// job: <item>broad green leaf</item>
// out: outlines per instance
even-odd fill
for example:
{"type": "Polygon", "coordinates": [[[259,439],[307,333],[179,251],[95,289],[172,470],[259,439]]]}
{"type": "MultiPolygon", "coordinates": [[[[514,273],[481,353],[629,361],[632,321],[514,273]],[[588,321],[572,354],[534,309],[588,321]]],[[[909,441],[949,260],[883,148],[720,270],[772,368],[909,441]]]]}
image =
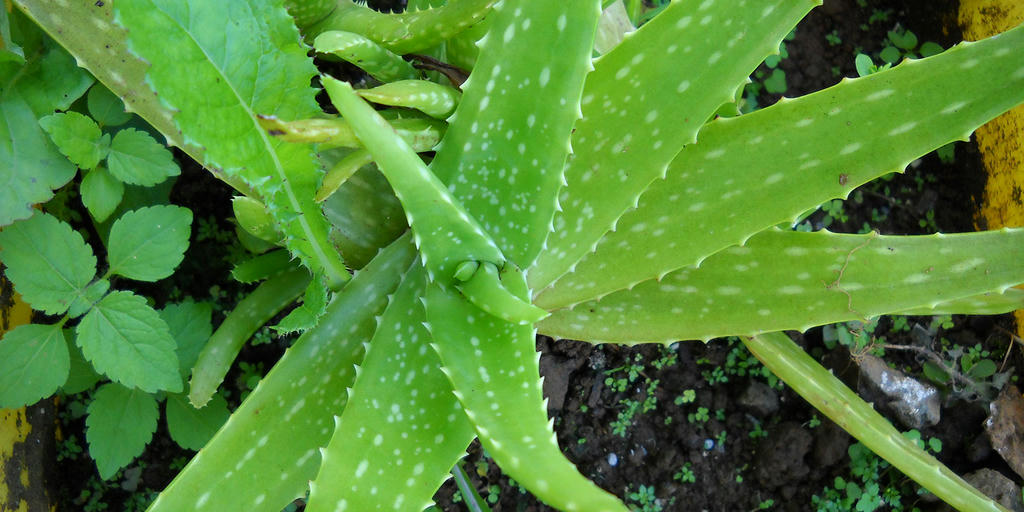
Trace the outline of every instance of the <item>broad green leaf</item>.
{"type": "MultiPolygon", "coordinates": [[[[145,75],[150,64],[128,51],[126,30],[114,22],[114,2],[90,0],[68,0],[59,4],[46,0],[14,0],[17,5],[75,56],[73,60],[64,50],[59,52],[67,61],[73,74],[55,75],[50,78],[64,80],[70,77],[80,75],[88,79],[81,91],[85,91],[91,81],[89,74],[76,66],[76,61],[125,102],[125,111],[138,114],[167,138],[168,144],[180,147],[198,162],[205,162],[203,148],[195,142],[184,138],[173,120],[174,109],[162,102],[162,97],[152,94],[145,75]],[[97,30],[67,30],[66,26],[79,25],[97,27],[97,30]]],[[[229,175],[212,166],[207,166],[211,173],[241,192],[251,194],[251,188],[237,176],[229,175]]]]}
{"type": "Polygon", "coordinates": [[[18,292],[33,308],[52,315],[63,314],[83,291],[96,274],[96,258],[79,233],[53,216],[39,212],[28,219],[14,223],[0,231],[0,258],[6,267],[5,273],[18,292]]]}
{"type": "Polygon", "coordinates": [[[237,196],[232,199],[232,209],[239,226],[248,233],[263,241],[273,243],[279,243],[284,237],[276,225],[273,217],[264,205],[259,201],[246,196],[237,196]]]}
{"type": "Polygon", "coordinates": [[[813,406],[824,414],[870,449],[902,472],[958,510],[1005,512],[1005,509],[967,483],[947,467],[898,431],[869,404],[852,391],[829,370],[823,367],[785,334],[778,332],[743,339],[744,344],[767,368],[782,379],[813,406]]]}
{"type": "Polygon", "coordinates": [[[121,125],[127,122],[131,119],[131,114],[126,112],[124,104],[117,96],[101,84],[97,84],[91,87],[87,96],[87,105],[89,112],[93,119],[103,127],[112,127],[121,125]]]}
{"type": "Polygon", "coordinates": [[[160,205],[130,211],[121,216],[112,226],[108,240],[108,257],[111,273],[142,281],[156,281],[171,275],[181,261],[188,246],[192,216],[191,211],[186,208],[169,205],[160,205]]]}
{"type": "MultiPolygon", "coordinates": [[[[455,393],[473,424],[484,447],[505,473],[549,505],[566,511],[628,511],[618,499],[602,490],[578,472],[560,451],[546,411],[539,372],[539,356],[535,348],[535,329],[531,326],[511,324],[484,312],[452,290],[431,283],[427,290],[425,303],[429,328],[446,374],[451,381],[455,393]]],[[[524,278],[519,274],[515,292],[524,296],[528,293],[524,278]]]]}
{"type": "Polygon", "coordinates": [[[77,169],[58,150],[40,126],[29,105],[18,91],[5,91],[0,98],[0,226],[5,226],[16,220],[27,218],[32,215],[34,204],[45,202],[53,197],[53,190],[66,184],[75,176],[77,169]]]}
{"type": "Polygon", "coordinates": [[[7,8],[0,10],[0,62],[12,61],[18,64],[22,64],[26,61],[24,51],[18,44],[14,42],[11,36],[11,27],[7,8]]]}
{"type": "Polygon", "coordinates": [[[706,339],[730,335],[749,335],[778,330],[803,330],[823,324],[871,318],[878,315],[930,308],[942,308],[944,304],[986,293],[1001,293],[1010,287],[1024,282],[1024,229],[951,235],[911,236],[847,235],[770,230],[752,237],[744,246],[729,248],[706,259],[699,268],[690,267],[670,273],[659,281],[645,281],[631,290],[613,293],[599,300],[583,303],[570,310],[558,311],[539,325],[541,332],[553,336],[597,342],[670,342],[683,339],[706,339]]]}
{"type": "Polygon", "coordinates": [[[363,4],[347,0],[341,0],[330,16],[303,31],[309,35],[316,36],[327,31],[338,30],[361,34],[391,51],[401,55],[427,50],[458,34],[483,18],[498,0],[452,0],[442,6],[418,11],[409,10],[395,14],[386,14],[375,11],[363,4]]]}
{"type": "Polygon", "coordinates": [[[1012,312],[1019,309],[1024,309],[1024,289],[1010,288],[1000,293],[986,293],[952,300],[932,305],[900,311],[899,315],[907,315],[928,316],[962,314],[969,315],[998,315],[1012,312]]]}
{"type": "Polygon", "coordinates": [[[342,506],[348,510],[423,510],[432,503],[432,497],[475,436],[474,430],[452,392],[450,383],[442,372],[437,355],[430,347],[430,334],[423,325],[425,316],[421,300],[426,284],[426,274],[418,263],[406,275],[381,318],[345,407],[323,456],[321,469],[311,487],[307,511],[333,511],[342,506]]]}
{"type": "Polygon", "coordinates": [[[96,221],[102,223],[114,212],[121,201],[124,193],[124,184],[119,180],[115,178],[103,167],[96,167],[86,173],[80,186],[80,192],[83,203],[96,221]]]}
{"type": "Polygon", "coordinates": [[[567,143],[574,123],[580,116],[580,101],[585,77],[591,69],[591,54],[600,8],[598,0],[547,1],[532,0],[515,3],[499,3],[489,16],[490,30],[480,44],[480,54],[470,78],[462,86],[463,96],[430,167],[495,241],[510,261],[523,268],[530,264],[541,250],[557,206],[557,196],[564,179],[562,173],[570,148],[567,143]]]}
{"type": "Polygon", "coordinates": [[[666,9],[594,63],[595,70],[588,75],[582,98],[583,118],[576,124],[571,141],[574,152],[565,171],[567,186],[562,190],[551,236],[547,239],[546,248],[528,272],[531,289],[540,291],[575,265],[610,230],[621,215],[636,205],[637,198],[654,181],[663,177],[669,164],[683,145],[692,143],[706,120],[723,104],[733,101],[736,89],[743,86],[754,69],[769,54],[777,52],[780,41],[819,0],[767,0],[742,9],[734,2],[672,2],[666,9]],[[724,26],[742,27],[741,33],[724,26]]]}
{"type": "Polygon", "coordinates": [[[220,169],[252,186],[281,225],[286,247],[316,274],[325,274],[333,290],[350,278],[347,269],[328,238],[328,223],[313,199],[321,176],[311,145],[278,142],[259,126],[256,114],[275,116],[282,119],[311,118],[319,113],[309,81],[316,71],[294,25],[279,1],[248,0],[227,2],[164,0],[124,0],[116,3],[118,23],[129,28],[131,50],[151,63],[145,78],[165,103],[178,110],[173,120],[186,137],[205,148],[205,165],[220,169]],[[204,83],[203,94],[196,94],[193,83],[204,83]],[[218,115],[209,115],[213,105],[218,115]]]}
{"type": "Polygon", "coordinates": [[[226,375],[244,343],[262,326],[295,300],[309,284],[310,278],[307,271],[303,269],[294,269],[268,279],[237,304],[203,346],[197,358],[186,368],[191,369],[189,400],[197,407],[202,407],[214,394],[226,375]]]}
{"type": "Polygon", "coordinates": [[[107,160],[107,167],[113,176],[125,183],[148,187],[164,181],[169,177],[180,175],[180,169],[173,159],[171,152],[145,132],[130,128],[126,128],[117,132],[110,144],[110,151],[107,160]]]}
{"type": "Polygon", "coordinates": [[[93,395],[93,399],[88,408],[88,415],[86,421],[86,438],[88,443],[90,456],[95,460],[101,478],[110,479],[118,470],[127,465],[136,457],[142,453],[156,429],[159,413],[157,403],[153,396],[137,389],[130,389],[115,383],[108,383],[102,387],[93,395]]]}
{"type": "Polygon", "coordinates": [[[640,198],[639,207],[620,218],[615,232],[609,233],[575,269],[536,299],[544,307],[555,308],[600,296],[688,265],[778,223],[791,221],[803,212],[833,198],[847,196],[855,187],[889,172],[902,170],[917,157],[957,139],[967,140],[974,128],[1024,100],[1024,73],[1006,73],[1008,69],[1024,69],[1024,52],[1013,51],[1024,44],[1024,26],[979,43],[964,43],[937,57],[906,62],[896,68],[854,80],[845,80],[837,86],[740,117],[716,120],[703,128],[697,143],[684,149],[673,162],[666,180],[657,182],[640,198]]]}
{"type": "Polygon", "coordinates": [[[248,284],[263,280],[296,269],[298,265],[292,261],[286,250],[281,249],[265,253],[240,263],[233,268],[231,273],[233,278],[237,281],[248,284]]]}
{"type": "Polygon", "coordinates": [[[166,324],[155,310],[146,304],[145,299],[127,291],[116,291],[109,294],[89,311],[78,325],[76,341],[82,349],[83,353],[96,369],[116,382],[148,392],[164,390],[178,392],[182,390],[182,382],[178,372],[178,359],[175,353],[175,343],[166,324]]]}
{"type": "Polygon", "coordinates": [[[93,369],[91,364],[85,358],[80,348],[75,341],[75,331],[72,329],[64,329],[64,336],[67,341],[67,345],[70,358],[70,369],[67,379],[61,387],[61,392],[68,395],[82,392],[91,388],[104,378],[93,369]]]}
{"type": "Polygon", "coordinates": [[[395,289],[404,269],[408,268],[415,255],[411,241],[406,237],[385,250],[338,293],[319,324],[302,335],[241,405],[217,434],[161,494],[148,512],[213,511],[243,510],[251,512],[279,512],[293,500],[304,495],[321,464],[318,449],[328,443],[333,427],[333,416],[341,414],[346,402],[346,390],[355,378],[354,366],[361,358],[363,344],[369,340],[376,327],[375,319],[387,303],[387,295],[395,289]]]}
{"type": "Polygon", "coordinates": [[[39,124],[49,135],[60,151],[81,169],[92,169],[106,156],[110,146],[110,137],[101,133],[99,126],[90,117],[71,111],[62,113],[53,114],[40,119],[39,124]]]}
{"type": "Polygon", "coordinates": [[[177,304],[169,304],[159,311],[160,316],[168,326],[170,334],[176,343],[176,352],[179,363],[179,372],[182,377],[188,376],[201,351],[210,339],[212,332],[212,305],[207,302],[197,303],[190,300],[177,304]]]}
{"type": "Polygon", "coordinates": [[[13,409],[33,404],[39,400],[53,394],[67,379],[70,367],[70,359],[61,324],[50,325],[28,324],[19,326],[8,332],[0,340],[0,409],[13,409]]]}
{"type": "Polygon", "coordinates": [[[227,403],[223,397],[216,395],[202,409],[197,409],[190,404],[186,396],[182,394],[169,394],[166,401],[166,418],[168,430],[172,438],[181,447],[192,450],[200,450],[226,421],[230,415],[227,403]]]}

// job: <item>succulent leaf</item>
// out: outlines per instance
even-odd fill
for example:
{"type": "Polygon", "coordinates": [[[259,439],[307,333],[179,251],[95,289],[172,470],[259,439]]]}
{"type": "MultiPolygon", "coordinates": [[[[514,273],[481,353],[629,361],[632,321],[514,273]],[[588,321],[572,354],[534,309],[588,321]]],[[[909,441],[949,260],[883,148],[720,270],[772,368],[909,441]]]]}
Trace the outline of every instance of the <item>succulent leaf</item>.
{"type": "Polygon", "coordinates": [[[205,344],[198,356],[194,361],[194,366],[189,366],[191,373],[189,399],[195,407],[203,407],[214,394],[230,368],[242,346],[258,329],[295,300],[303,292],[311,280],[307,271],[299,269],[280,274],[267,280],[237,304],[205,344]]]}
{"type": "Polygon", "coordinates": [[[475,436],[474,430],[451,390],[451,386],[440,367],[437,354],[430,348],[430,334],[423,325],[425,316],[421,300],[426,284],[425,270],[417,263],[407,273],[380,320],[378,329],[368,347],[359,375],[349,394],[349,400],[323,455],[323,464],[312,486],[307,508],[310,512],[345,510],[423,510],[432,503],[432,497],[475,436]]]}
{"type": "Polygon", "coordinates": [[[782,379],[806,400],[866,446],[908,476],[958,510],[1005,512],[1004,508],[977,490],[897,430],[869,404],[862,399],[829,371],[824,368],[784,333],[776,332],[743,339],[744,344],[763,364],[782,379]]]}
{"type": "Polygon", "coordinates": [[[313,45],[316,51],[322,53],[331,54],[362,69],[373,78],[382,82],[389,82],[421,78],[420,73],[412,64],[367,38],[357,33],[334,30],[322,33],[315,38],[313,45]]]}
{"type": "Polygon", "coordinates": [[[450,0],[442,6],[418,11],[410,11],[394,14],[386,14],[375,11],[365,5],[346,0],[339,0],[338,7],[330,16],[309,28],[308,33],[315,35],[334,30],[346,31],[361,34],[392,52],[402,55],[426,50],[436,46],[473,25],[486,15],[497,0],[450,0]]]}
{"type": "Polygon", "coordinates": [[[711,122],[701,132],[697,144],[684,148],[672,163],[666,179],[655,182],[640,199],[638,208],[621,217],[617,225],[574,270],[536,298],[541,307],[554,308],[605,294],[698,262],[703,258],[772,225],[791,221],[803,212],[835,197],[846,197],[855,187],[892,171],[902,171],[913,159],[955,140],[966,140],[974,129],[1000,113],[1024,101],[1024,73],[1009,73],[1005,70],[1024,68],[1024,52],[1011,50],[1024,46],[1024,26],[987,41],[964,43],[940,55],[921,60],[906,61],[895,68],[853,80],[798,99],[786,101],[748,115],[711,122]]]}
{"type": "Polygon", "coordinates": [[[531,288],[538,292],[574,266],[608,232],[623,213],[636,205],[637,198],[654,181],[663,177],[669,164],[683,145],[692,143],[705,121],[724,103],[732,101],[734,91],[747,80],[750,73],[768,55],[777,51],[779,42],[819,0],[770,0],[742,9],[737,2],[672,2],[666,9],[594,63],[595,70],[587,77],[582,100],[583,118],[576,124],[571,141],[574,153],[566,165],[566,183],[559,199],[561,209],[554,217],[554,232],[547,238],[546,249],[527,272],[531,288]],[[744,28],[741,39],[733,29],[714,28],[727,21],[744,28]],[[663,54],[672,60],[672,65],[649,64],[663,54]]]}
{"type": "Polygon", "coordinates": [[[324,273],[333,289],[349,279],[348,271],[328,238],[328,223],[313,198],[321,176],[311,146],[274,141],[259,125],[255,113],[291,118],[312,117],[318,111],[308,82],[316,72],[280,0],[268,2],[251,1],[224,3],[199,1],[133,0],[116,3],[118,22],[131,28],[129,35],[132,51],[150,62],[146,80],[165,102],[178,110],[173,120],[187,138],[206,148],[206,165],[221,168],[252,186],[281,225],[287,247],[315,273],[324,273]],[[205,84],[204,95],[196,95],[193,87],[179,79],[186,74],[205,84]],[[217,105],[217,115],[209,115],[209,105],[217,105]]]}
{"type": "Polygon", "coordinates": [[[471,76],[462,86],[463,96],[430,167],[492,237],[509,259],[521,268],[525,268],[537,257],[550,230],[558,192],[563,182],[562,171],[571,148],[567,144],[574,123],[580,116],[579,105],[584,80],[591,69],[591,54],[600,8],[598,0],[576,0],[564,2],[530,1],[498,3],[488,17],[489,33],[479,44],[481,51],[471,76]]]}
{"type": "Polygon", "coordinates": [[[361,359],[363,345],[376,329],[376,317],[387,303],[386,297],[398,284],[402,272],[414,258],[413,246],[407,236],[388,247],[338,294],[317,326],[303,334],[278,362],[220,430],[152,504],[148,512],[247,510],[253,512],[278,512],[306,491],[320,464],[318,449],[330,440],[332,418],[343,410],[346,400],[345,390],[355,379],[354,365],[361,359]]]}
{"type": "MultiPolygon", "coordinates": [[[[535,331],[532,326],[513,324],[484,312],[452,289],[433,284],[427,288],[425,304],[430,331],[445,371],[481,442],[503,471],[549,505],[568,511],[628,511],[618,499],[599,488],[580,474],[561,452],[548,419],[539,376],[539,356],[535,348],[535,331]]],[[[529,296],[522,274],[513,274],[505,282],[522,298],[529,296]]]]}
{"type": "Polygon", "coordinates": [[[617,292],[595,301],[583,303],[570,310],[559,310],[539,325],[541,332],[552,336],[601,342],[670,342],[681,339],[707,339],[723,336],[756,334],[776,330],[803,330],[822,324],[870,318],[879,315],[933,307],[985,293],[1000,293],[1024,280],[1024,229],[949,235],[915,236],[845,235],[822,232],[806,233],[771,229],[754,236],[743,246],[726,249],[706,259],[699,268],[688,267],[671,273],[659,281],[647,281],[630,290],[617,292]]]}
{"type": "Polygon", "coordinates": [[[358,95],[371,102],[384,105],[405,107],[416,109],[432,117],[440,119],[446,119],[453,113],[460,98],[460,93],[455,88],[424,80],[399,80],[369,89],[357,90],[358,95]]]}

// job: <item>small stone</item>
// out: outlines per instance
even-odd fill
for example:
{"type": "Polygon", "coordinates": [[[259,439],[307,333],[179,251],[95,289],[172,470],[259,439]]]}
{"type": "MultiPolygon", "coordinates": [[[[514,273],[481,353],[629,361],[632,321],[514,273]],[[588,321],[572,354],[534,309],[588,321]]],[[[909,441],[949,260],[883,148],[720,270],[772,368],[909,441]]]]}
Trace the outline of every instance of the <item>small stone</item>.
{"type": "Polygon", "coordinates": [[[738,398],[739,405],[756,417],[765,418],[770,416],[779,410],[779,400],[775,390],[766,384],[758,381],[751,381],[750,383],[738,398]]]}
{"type": "Polygon", "coordinates": [[[613,467],[617,466],[618,462],[618,458],[617,454],[613,453],[610,453],[607,457],[607,461],[609,465],[613,467]]]}
{"type": "Polygon", "coordinates": [[[1013,512],[1024,512],[1024,504],[1022,504],[1022,494],[1021,487],[1016,485],[1012,480],[999,472],[989,468],[983,468],[963,476],[965,480],[984,494],[1013,512]]]}
{"type": "Polygon", "coordinates": [[[990,404],[990,414],[985,423],[985,428],[992,446],[1018,475],[1024,476],[1024,419],[1024,398],[1016,386],[1010,385],[1005,387],[996,400],[990,404]]]}

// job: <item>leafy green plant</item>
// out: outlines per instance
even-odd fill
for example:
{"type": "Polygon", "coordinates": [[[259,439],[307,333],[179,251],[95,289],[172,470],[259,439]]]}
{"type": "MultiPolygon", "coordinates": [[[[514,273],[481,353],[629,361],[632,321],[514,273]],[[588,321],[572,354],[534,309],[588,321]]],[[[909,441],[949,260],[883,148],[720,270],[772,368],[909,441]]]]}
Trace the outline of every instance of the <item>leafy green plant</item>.
{"type": "MultiPolygon", "coordinates": [[[[867,446],[956,507],[995,511],[1000,508],[911,442],[779,331],[898,313],[990,313],[1017,309],[1023,298],[1010,287],[1024,282],[1019,230],[921,237],[792,232],[774,227],[955,139],[964,139],[980,124],[1024,100],[1024,28],[922,59],[745,115],[717,118],[714,112],[736,98],[747,78],[817,2],[772,1],[739,10],[739,1],[674,2],[597,59],[592,59],[601,1],[412,1],[406,13],[385,15],[351,2],[126,0],[116,2],[15,0],[16,4],[157,130],[239,191],[234,214],[250,233],[287,251],[256,257],[244,273],[282,301],[296,298],[283,287],[298,280],[310,307],[299,329],[304,332],[205,447],[155,501],[149,510],[279,510],[309,490],[307,510],[422,509],[475,437],[506,473],[545,502],[564,510],[627,510],[621,500],[588,481],[558,450],[542,399],[534,334],[627,344],[736,336],[776,375],[867,446]],[[327,59],[350,59],[399,89],[367,90],[318,73],[299,34],[327,59]],[[322,87],[340,116],[318,109],[311,81],[322,87]],[[430,72],[398,63],[402,54],[422,63],[430,72]],[[289,270],[304,276],[281,283],[273,280],[289,270]],[[434,84],[401,84],[411,73],[434,84]],[[68,27],[107,26],[101,35],[68,27]]],[[[198,405],[210,397],[238,348],[274,307],[270,299],[254,301],[206,345],[193,371],[189,400],[198,405]]]]}

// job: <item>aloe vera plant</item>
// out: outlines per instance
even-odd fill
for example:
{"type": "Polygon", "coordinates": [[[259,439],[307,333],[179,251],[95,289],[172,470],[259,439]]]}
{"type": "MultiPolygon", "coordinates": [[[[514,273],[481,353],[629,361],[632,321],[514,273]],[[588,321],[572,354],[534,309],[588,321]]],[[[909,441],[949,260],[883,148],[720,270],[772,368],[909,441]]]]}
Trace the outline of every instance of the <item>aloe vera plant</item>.
{"type": "MultiPolygon", "coordinates": [[[[154,502],[150,510],[277,510],[309,491],[308,510],[421,510],[475,437],[514,480],[557,509],[627,511],[618,498],[591,483],[560,453],[546,415],[534,339],[537,332],[598,342],[657,343],[735,335],[796,391],[883,457],[950,504],[965,510],[1002,510],[916,446],[778,332],[892,313],[991,313],[1021,308],[1022,296],[1010,288],[1024,282],[1024,229],[921,237],[798,233],[777,227],[950,141],[967,138],[976,127],[1024,100],[1024,27],[970,44],[738,117],[716,117],[750,73],[817,2],[810,0],[711,0],[675,2],[597,59],[592,54],[602,6],[600,0],[411,1],[409,14],[383,15],[346,1],[67,0],[61,8],[41,0],[13,0],[100,80],[163,133],[255,203],[235,212],[297,258],[315,277],[311,286],[333,290],[329,305],[310,314],[309,327],[213,438],[154,502]],[[317,76],[302,36],[327,58],[351,60],[394,87],[373,94],[323,75],[319,79],[341,116],[320,113],[308,83],[317,76]],[[449,79],[404,65],[400,55],[421,52],[473,68],[459,92],[446,88],[449,79]],[[90,24],[113,27],[103,47],[69,29],[90,24]],[[443,124],[433,119],[448,101],[458,105],[443,124]],[[364,100],[403,106],[375,111],[364,100]],[[321,165],[327,168],[331,186],[321,184],[321,165]],[[437,81],[401,88],[408,79],[437,81]]],[[[196,364],[191,400],[202,403],[247,329],[232,321],[231,332],[219,332],[196,364]]],[[[287,261],[275,257],[252,264],[256,276],[289,269],[287,261]]],[[[268,297],[246,303],[253,317],[266,317],[258,304],[276,302],[268,297]]]]}

